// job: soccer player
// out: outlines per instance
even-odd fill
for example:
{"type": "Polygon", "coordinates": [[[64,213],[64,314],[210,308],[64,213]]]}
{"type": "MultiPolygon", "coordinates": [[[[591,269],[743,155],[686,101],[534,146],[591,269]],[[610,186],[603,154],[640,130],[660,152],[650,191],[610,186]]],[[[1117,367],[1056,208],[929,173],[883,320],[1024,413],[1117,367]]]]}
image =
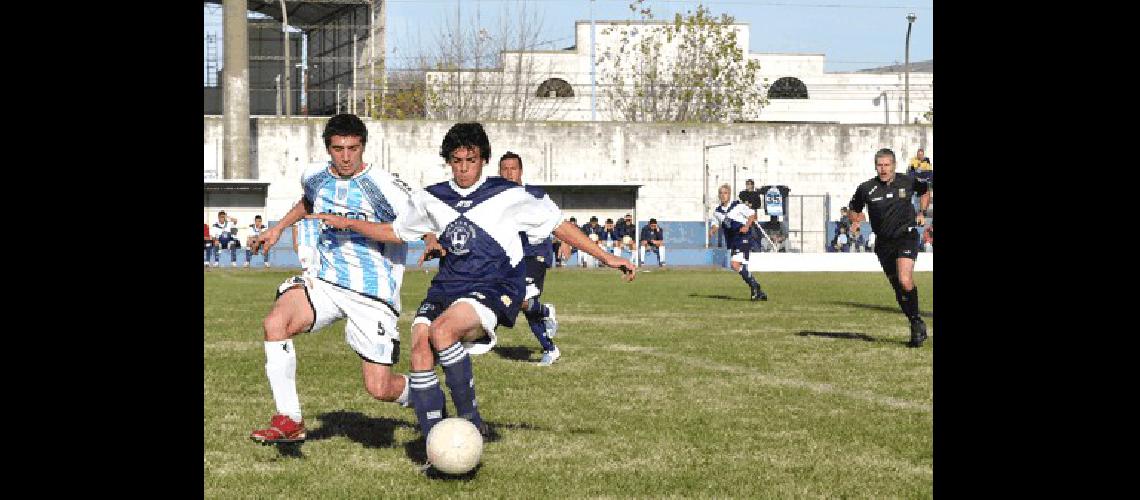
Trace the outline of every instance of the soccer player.
{"type": "Polygon", "coordinates": [[[925,182],[912,176],[896,173],[896,154],[888,147],[877,151],[874,157],[876,176],[858,186],[849,204],[848,216],[853,223],[865,220],[862,213],[864,206],[868,207],[872,232],[877,235],[874,251],[895,292],[897,302],[910,322],[911,336],[908,347],[920,347],[927,337],[926,327],[919,312],[918,292],[913,280],[913,270],[919,247],[919,233],[916,228],[924,225],[924,213],[930,201],[930,196],[925,182]],[[910,200],[914,194],[919,195],[920,210],[917,214],[910,200]]]}
{"type": "MultiPolygon", "coordinates": [[[[305,430],[296,387],[296,357],[292,336],[321,329],[345,317],[345,341],[361,357],[364,386],[368,393],[378,400],[406,403],[408,391],[407,377],[393,372],[391,368],[399,357],[399,335],[397,324],[401,306],[400,293],[407,246],[401,242],[382,243],[358,233],[331,226],[322,226],[317,247],[320,257],[311,273],[289,278],[278,289],[276,302],[264,321],[266,372],[277,409],[268,428],[252,431],[250,438],[261,443],[295,442],[305,440],[305,430]]],[[[322,134],[331,162],[310,166],[302,175],[303,196],[279,222],[258,236],[257,244],[272,246],[278,241],[283,231],[311,212],[340,215],[355,221],[376,221],[389,222],[409,209],[410,188],[400,179],[363,161],[362,157],[367,139],[367,128],[357,116],[342,113],[329,119],[322,134]]]]}
{"type": "MultiPolygon", "coordinates": [[[[246,248],[246,261],[243,267],[250,267],[252,259],[253,251],[257,237],[268,228],[264,224],[260,215],[256,215],[254,219],[254,224],[249,225],[248,228],[250,235],[247,239],[246,248]]],[[[264,261],[264,267],[270,267],[269,258],[270,247],[266,247],[263,251],[264,261]]]]}
{"type": "Polygon", "coordinates": [[[459,123],[448,129],[439,152],[451,168],[453,178],[412,194],[413,209],[390,224],[379,224],[328,214],[313,214],[328,226],[361,232],[378,241],[410,241],[430,232],[441,234],[437,244],[442,255],[439,269],[413,321],[410,396],[424,437],[444,415],[445,399],[433,367],[433,358],[438,357],[459,416],[473,422],[487,438],[494,439],[495,433],[484,423],[476,405],[475,385],[469,354],[487,353],[496,342],[495,327],[513,325],[526,289],[523,245],[519,233],[524,231],[529,242],[536,245],[552,233],[562,241],[595,257],[609,267],[620,269],[628,282],[636,273],[627,260],[606,253],[572,224],[562,222],[562,213],[549,197],[538,199],[517,184],[497,176],[482,174],[491,152],[488,136],[480,123],[459,123]]]}
{"type": "MultiPolygon", "coordinates": [[[[524,251],[523,261],[525,266],[526,291],[520,306],[532,332],[542,347],[543,354],[538,366],[549,366],[559,359],[562,354],[553,340],[557,330],[556,310],[554,304],[540,302],[547,268],[551,267],[554,258],[552,237],[548,237],[536,245],[529,244],[525,233],[520,233],[524,251]]],[[[525,185],[521,180],[523,168],[521,157],[515,153],[508,151],[499,159],[499,175],[509,181],[522,185],[527,192],[539,199],[550,199],[542,187],[525,185]]]]}
{"type": "Polygon", "coordinates": [[[738,273],[750,288],[751,300],[760,300],[765,301],[769,298],[761,289],[760,285],[752,275],[749,269],[750,256],[754,254],[753,249],[754,243],[752,235],[755,233],[756,211],[740,200],[729,201],[731,194],[731,189],[728,184],[724,184],[718,188],[718,197],[721,204],[715,208],[713,216],[716,222],[712,229],[725,228],[726,244],[731,253],[730,264],[732,269],[738,273]]]}
{"type": "Polygon", "coordinates": [[[645,265],[646,251],[657,254],[659,267],[665,266],[663,228],[659,227],[656,218],[651,218],[648,225],[643,227],[640,234],[641,246],[640,265],[645,265]]]}

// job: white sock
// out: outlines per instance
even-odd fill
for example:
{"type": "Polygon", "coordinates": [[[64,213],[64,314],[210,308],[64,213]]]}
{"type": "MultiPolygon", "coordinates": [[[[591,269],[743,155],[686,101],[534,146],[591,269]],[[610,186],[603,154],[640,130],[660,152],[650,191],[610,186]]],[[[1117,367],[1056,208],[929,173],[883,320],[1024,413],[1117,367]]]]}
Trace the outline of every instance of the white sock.
{"type": "Polygon", "coordinates": [[[663,265],[666,260],[665,257],[665,251],[664,247],[659,247],[658,250],[659,263],[663,265]]]}
{"type": "Polygon", "coordinates": [[[639,250],[639,261],[644,262],[645,258],[646,248],[644,247],[640,247],[639,250]]]}
{"type": "Polygon", "coordinates": [[[403,374],[399,374],[405,379],[405,385],[401,394],[394,402],[402,406],[407,407],[409,394],[410,381],[408,376],[403,374]]]}
{"type": "Polygon", "coordinates": [[[286,415],[296,421],[300,422],[302,418],[299,400],[296,388],[296,355],[292,339],[282,341],[265,341],[264,346],[267,361],[265,367],[276,405],[277,413],[286,415]]]}

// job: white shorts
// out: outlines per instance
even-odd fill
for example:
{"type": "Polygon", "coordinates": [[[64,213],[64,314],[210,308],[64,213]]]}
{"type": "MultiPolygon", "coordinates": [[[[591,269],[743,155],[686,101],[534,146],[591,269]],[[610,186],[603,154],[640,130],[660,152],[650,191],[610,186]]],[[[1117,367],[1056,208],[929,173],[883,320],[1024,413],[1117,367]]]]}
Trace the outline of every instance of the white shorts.
{"type": "MultiPolygon", "coordinates": [[[[463,344],[469,355],[476,355],[488,352],[496,345],[497,341],[495,330],[498,324],[495,312],[485,305],[473,298],[463,297],[453,300],[452,304],[462,302],[470,304],[474,309],[486,335],[472,342],[463,341],[463,344]]],[[[444,311],[432,312],[425,311],[421,305],[421,309],[417,314],[412,323],[413,327],[417,324],[431,325],[432,320],[426,316],[438,317],[444,311]]],[[[451,307],[450,304],[443,308],[451,307]]]]}
{"type": "Polygon", "coordinates": [[[749,254],[749,258],[746,262],[744,258],[744,253],[737,250],[733,250],[730,261],[739,263],[746,264],[751,267],[754,267],[757,261],[758,256],[761,252],[758,250],[751,250],[749,254]]]}
{"type": "Polygon", "coordinates": [[[281,293],[297,284],[302,284],[314,313],[314,322],[309,331],[317,331],[345,317],[345,341],[358,355],[367,361],[391,366],[399,361],[399,333],[397,327],[398,316],[389,305],[381,301],[306,275],[289,278],[279,289],[281,293]]]}

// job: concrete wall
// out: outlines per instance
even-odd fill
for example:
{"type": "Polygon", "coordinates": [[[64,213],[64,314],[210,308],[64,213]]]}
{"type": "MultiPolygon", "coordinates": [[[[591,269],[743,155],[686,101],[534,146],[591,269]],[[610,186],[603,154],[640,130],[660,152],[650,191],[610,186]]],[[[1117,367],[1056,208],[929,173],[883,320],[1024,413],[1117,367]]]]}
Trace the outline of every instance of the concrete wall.
{"type": "MultiPolygon", "coordinates": [[[[804,209],[807,220],[826,220],[834,220],[859,183],[874,176],[873,155],[878,148],[890,147],[897,153],[900,173],[917,148],[924,145],[928,156],[935,157],[932,126],[791,124],[659,124],[532,122],[485,122],[492,146],[492,166],[507,149],[522,155],[525,163],[524,180],[535,183],[580,184],[641,183],[635,205],[639,222],[655,216],[661,222],[703,221],[708,217],[702,193],[715,205],[717,185],[724,183],[734,184],[733,193],[743,189],[745,180],[752,177],[758,186],[773,184],[789,185],[792,195],[825,195],[818,208],[804,209]],[[703,145],[720,143],[732,144],[708,150],[708,184],[702,166],[703,145]]],[[[269,182],[264,217],[275,221],[301,197],[300,176],[307,163],[328,161],[321,134],[326,117],[255,117],[251,150],[256,151],[252,168],[259,180],[269,182]]],[[[364,155],[365,161],[400,175],[409,184],[422,187],[451,177],[438,152],[440,142],[453,121],[366,121],[370,135],[364,155]]],[[[214,153],[222,143],[222,117],[204,117],[204,171],[214,168],[214,153]]]]}

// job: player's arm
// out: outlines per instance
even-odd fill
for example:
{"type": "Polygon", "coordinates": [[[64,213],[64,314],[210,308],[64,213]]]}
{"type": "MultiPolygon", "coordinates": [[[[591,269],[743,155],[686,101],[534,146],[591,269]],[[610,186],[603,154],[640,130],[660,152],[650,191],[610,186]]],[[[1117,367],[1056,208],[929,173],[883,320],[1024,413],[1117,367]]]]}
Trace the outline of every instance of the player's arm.
{"type": "Polygon", "coordinates": [[[570,245],[596,258],[606,266],[622,270],[627,281],[632,281],[635,275],[635,271],[631,262],[626,259],[605,251],[598,245],[592,241],[575,225],[568,222],[564,222],[554,229],[552,234],[563,242],[563,245],[570,245]]]}
{"type": "Polygon", "coordinates": [[[311,212],[311,206],[303,196],[278,222],[278,223],[259,234],[255,241],[255,246],[250,250],[258,251],[259,247],[267,250],[276,244],[285,228],[291,226],[296,222],[300,220],[307,214],[311,212]]]}
{"type": "Polygon", "coordinates": [[[857,224],[864,220],[864,215],[862,214],[862,210],[865,204],[865,197],[862,191],[858,187],[848,204],[848,218],[852,223],[857,224]]]}

